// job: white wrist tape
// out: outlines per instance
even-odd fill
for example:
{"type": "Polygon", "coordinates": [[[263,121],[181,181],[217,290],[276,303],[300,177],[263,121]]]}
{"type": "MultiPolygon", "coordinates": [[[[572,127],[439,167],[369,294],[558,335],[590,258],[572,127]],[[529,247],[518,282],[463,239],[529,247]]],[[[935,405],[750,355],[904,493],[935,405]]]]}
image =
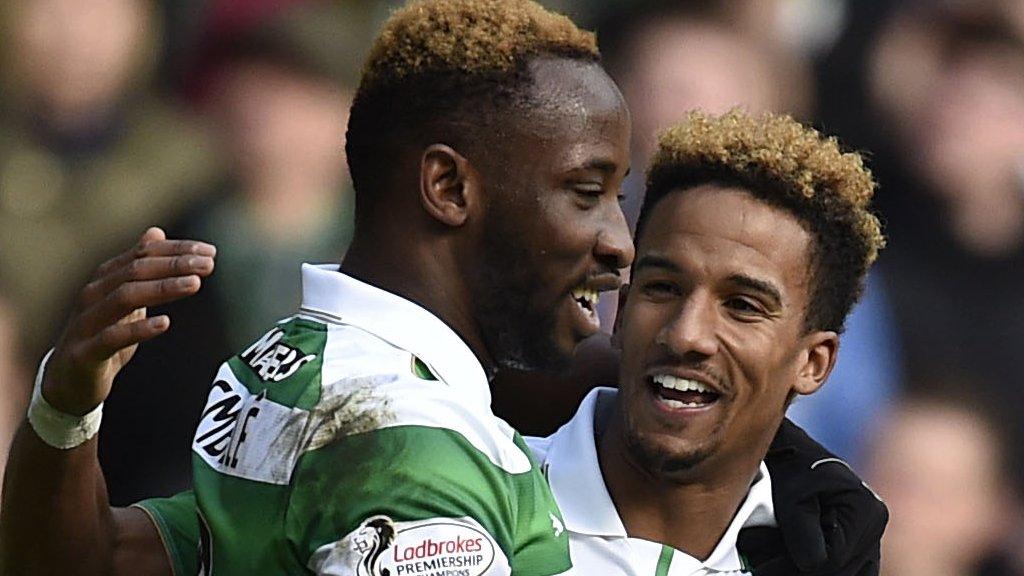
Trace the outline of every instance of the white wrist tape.
{"type": "Polygon", "coordinates": [[[50,405],[42,395],[41,386],[46,365],[53,351],[52,349],[43,358],[36,376],[33,394],[28,410],[28,421],[38,436],[47,444],[55,448],[66,450],[79,446],[95,436],[100,428],[103,404],[102,403],[86,415],[78,416],[62,412],[50,405]]]}

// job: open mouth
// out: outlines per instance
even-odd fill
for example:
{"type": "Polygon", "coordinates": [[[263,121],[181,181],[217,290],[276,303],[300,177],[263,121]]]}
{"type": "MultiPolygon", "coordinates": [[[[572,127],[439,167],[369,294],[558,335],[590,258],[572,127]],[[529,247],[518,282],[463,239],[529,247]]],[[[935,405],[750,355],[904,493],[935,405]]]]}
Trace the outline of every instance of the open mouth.
{"type": "Polygon", "coordinates": [[[597,290],[579,287],[573,289],[571,293],[573,299],[580,308],[584,315],[597,318],[597,306],[599,298],[599,293],[597,290]]]}
{"type": "Polygon", "coordinates": [[[709,386],[698,381],[665,374],[660,374],[650,378],[649,383],[655,394],[657,401],[665,407],[672,410],[700,408],[707,407],[715,403],[721,395],[709,386]]]}

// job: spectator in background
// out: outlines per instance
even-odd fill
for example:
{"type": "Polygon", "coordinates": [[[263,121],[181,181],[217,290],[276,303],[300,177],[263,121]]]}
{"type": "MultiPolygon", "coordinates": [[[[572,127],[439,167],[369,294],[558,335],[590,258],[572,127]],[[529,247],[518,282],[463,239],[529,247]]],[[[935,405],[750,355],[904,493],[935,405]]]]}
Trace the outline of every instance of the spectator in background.
{"type": "Polygon", "coordinates": [[[1024,344],[1024,50],[1024,28],[996,2],[914,3],[898,10],[883,29],[870,51],[868,85],[873,105],[864,124],[879,127],[876,137],[881,183],[889,202],[885,209],[892,248],[880,262],[894,302],[910,386],[927,392],[938,378],[955,376],[973,383],[972,393],[1004,411],[1000,416],[1011,423],[1013,455],[1019,488],[1024,488],[1024,385],[1024,369],[1019,361],[1024,344]]]}
{"type": "Polygon", "coordinates": [[[160,24],[151,5],[145,0],[7,0],[0,5],[0,74],[4,88],[0,104],[0,279],[8,286],[12,303],[26,321],[22,329],[26,354],[38,359],[64,312],[69,286],[77,286],[102,256],[125,244],[151,224],[170,222],[205,191],[218,173],[217,157],[198,129],[171,106],[148,89],[149,71],[154,66],[160,24]]]}
{"type": "Polygon", "coordinates": [[[15,431],[23,419],[31,390],[28,370],[23,366],[19,340],[20,328],[14,311],[1,291],[0,294],[0,485],[2,485],[3,470],[6,463],[9,446],[15,431]]]}
{"type": "Polygon", "coordinates": [[[151,494],[169,494],[190,486],[190,439],[219,362],[259,338],[266,327],[297,309],[300,297],[298,268],[303,261],[338,261],[345,252],[352,230],[352,197],[343,151],[348,110],[369,25],[331,1],[226,1],[211,3],[207,39],[191,81],[191,93],[205,110],[229,158],[231,177],[212,198],[168,230],[171,236],[203,239],[218,246],[217,270],[196,297],[165,308],[174,323],[165,337],[141,347],[105,407],[106,434],[100,439],[100,453],[113,503],[127,503],[151,494]]]}
{"type": "Polygon", "coordinates": [[[1008,532],[1015,512],[1002,439],[985,413],[958,399],[909,399],[893,407],[874,432],[866,477],[890,508],[890,521],[883,539],[882,576],[1019,576],[1022,572],[1000,548],[1010,541],[1008,532]]]}
{"type": "Polygon", "coordinates": [[[366,40],[359,15],[324,0],[280,0],[256,2],[249,0],[222,0],[212,3],[207,47],[192,78],[193,96],[201,100],[230,160],[231,177],[213,201],[200,207],[176,226],[182,235],[212,241],[220,247],[217,278],[211,286],[222,310],[228,354],[254,341],[268,325],[297,309],[301,290],[295,271],[302,261],[338,261],[344,253],[352,234],[353,198],[344,152],[348,113],[366,40]],[[258,14],[240,22],[231,15],[250,6],[262,6],[258,14]]]}
{"type": "Polygon", "coordinates": [[[809,80],[807,66],[779,45],[766,43],[763,37],[749,35],[730,9],[732,3],[648,0],[624,3],[603,17],[598,27],[603,53],[610,72],[622,88],[632,113],[634,133],[632,155],[636,169],[625,187],[627,215],[635,218],[643,188],[645,162],[655,150],[657,133],[683,118],[688,110],[700,108],[714,115],[738,106],[756,114],[763,111],[783,112],[804,118],[809,108],[809,80]]]}

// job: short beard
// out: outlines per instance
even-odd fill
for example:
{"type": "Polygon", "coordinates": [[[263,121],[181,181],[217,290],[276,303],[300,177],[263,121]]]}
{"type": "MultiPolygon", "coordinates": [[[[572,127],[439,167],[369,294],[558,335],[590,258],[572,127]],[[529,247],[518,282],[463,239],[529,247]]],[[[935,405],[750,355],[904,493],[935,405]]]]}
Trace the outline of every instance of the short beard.
{"type": "Polygon", "coordinates": [[[553,341],[551,323],[539,318],[533,320],[526,312],[529,303],[521,290],[510,290],[499,285],[493,285],[492,290],[477,302],[476,313],[486,347],[490,351],[495,367],[527,371],[556,370],[568,362],[558,354],[553,341]]]}
{"type": "Polygon", "coordinates": [[[709,457],[714,451],[709,447],[702,447],[685,455],[673,454],[661,449],[646,444],[643,439],[629,433],[626,438],[626,443],[629,453],[640,467],[652,476],[659,477],[690,472],[709,457]]]}
{"type": "MultiPolygon", "coordinates": [[[[692,450],[684,454],[674,453],[647,442],[643,435],[637,432],[633,424],[624,413],[625,443],[629,454],[638,466],[652,476],[658,478],[685,475],[691,472],[715,453],[716,447],[714,442],[704,443],[692,450]]],[[[717,437],[716,430],[711,434],[711,438],[717,437]]]]}
{"type": "Polygon", "coordinates": [[[514,233],[503,233],[501,229],[490,227],[481,252],[484,260],[478,269],[475,314],[486,347],[496,367],[530,371],[556,371],[568,366],[571,357],[559,349],[554,340],[554,309],[547,314],[540,314],[532,308],[531,296],[536,288],[535,279],[531,278],[535,256],[527,254],[507,239],[514,238],[514,233]]]}

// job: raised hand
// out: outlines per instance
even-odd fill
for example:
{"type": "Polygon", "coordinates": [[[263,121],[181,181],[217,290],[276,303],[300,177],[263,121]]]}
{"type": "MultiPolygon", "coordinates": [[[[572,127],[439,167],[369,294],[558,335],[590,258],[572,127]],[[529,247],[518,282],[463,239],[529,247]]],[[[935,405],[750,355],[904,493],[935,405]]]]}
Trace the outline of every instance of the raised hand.
{"type": "Polygon", "coordinates": [[[188,240],[168,240],[161,228],[149,228],[135,246],[101,265],[87,285],[79,293],[76,307],[48,362],[42,384],[42,393],[47,402],[59,411],[76,415],[87,414],[106,399],[110,392],[114,378],[130,359],[138,345],[163,333],[170,327],[170,319],[165,315],[146,317],[147,307],[163,304],[195,294],[199,290],[202,278],[210,275],[214,268],[215,247],[206,243],[188,240]]]}
{"type": "Polygon", "coordinates": [[[825,449],[788,419],[783,422],[765,458],[771,478],[778,529],[751,528],[740,531],[739,549],[754,565],[753,573],[758,576],[877,576],[879,569],[880,540],[888,519],[887,507],[847,464],[825,449]]]}

